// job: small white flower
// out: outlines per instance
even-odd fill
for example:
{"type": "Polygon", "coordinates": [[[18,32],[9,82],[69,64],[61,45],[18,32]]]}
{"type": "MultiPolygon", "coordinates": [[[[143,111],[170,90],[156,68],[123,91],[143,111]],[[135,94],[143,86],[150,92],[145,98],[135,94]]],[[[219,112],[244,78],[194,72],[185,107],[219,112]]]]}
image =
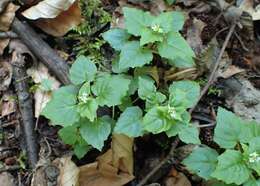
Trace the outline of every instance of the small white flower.
{"type": "Polygon", "coordinates": [[[260,161],[260,157],[258,153],[256,152],[252,152],[254,153],[249,154],[249,162],[252,163],[258,163],[260,161]]]}
{"type": "Polygon", "coordinates": [[[168,113],[173,119],[176,118],[177,114],[176,116],[176,112],[175,108],[168,105],[168,113]]]}
{"type": "Polygon", "coordinates": [[[79,100],[84,103],[86,103],[89,99],[88,94],[87,93],[83,93],[80,97],[79,95],[79,100]]]}
{"type": "Polygon", "coordinates": [[[161,26],[157,24],[152,25],[151,27],[154,32],[163,33],[163,29],[159,27],[161,26]]]}

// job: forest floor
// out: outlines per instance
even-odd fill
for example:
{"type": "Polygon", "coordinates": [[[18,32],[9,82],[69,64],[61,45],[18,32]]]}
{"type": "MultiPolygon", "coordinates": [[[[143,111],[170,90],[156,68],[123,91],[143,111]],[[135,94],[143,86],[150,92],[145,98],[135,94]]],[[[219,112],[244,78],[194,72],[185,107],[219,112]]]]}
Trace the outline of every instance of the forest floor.
{"type": "MultiPolygon", "coordinates": [[[[195,185],[214,186],[240,184],[222,179],[226,184],[207,180],[197,172],[186,167],[183,162],[195,148],[207,146],[220,153],[224,153],[225,145],[214,138],[214,131],[220,119],[218,108],[221,107],[233,112],[241,120],[256,122],[259,129],[260,117],[260,0],[139,0],[31,0],[0,0],[0,144],[0,185],[5,186],[70,186],[74,185],[85,186],[118,186],[122,185],[133,186],[188,186],[195,185]],[[152,65],[137,69],[131,68],[127,72],[130,76],[147,75],[155,82],[157,89],[164,93],[171,83],[186,80],[194,81],[201,87],[197,99],[187,110],[191,117],[190,121],[195,124],[200,144],[189,143],[179,135],[169,136],[166,131],[146,133],[132,137],[109,133],[102,148],[90,148],[86,142],[81,147],[71,144],[73,129],[69,129],[62,134],[58,132],[65,125],[57,125],[51,118],[51,113],[42,114],[45,104],[52,99],[53,92],[64,85],[70,84],[69,69],[79,56],[87,56],[100,70],[117,75],[115,68],[112,64],[118,56],[117,48],[120,44],[110,47],[111,42],[103,34],[112,28],[126,29],[125,18],[123,12],[124,6],[150,12],[154,17],[164,12],[178,11],[183,13],[185,22],[180,32],[194,52],[194,65],[185,67],[180,65],[164,64],[165,59],[159,56],[158,51],[153,54],[152,65]]],[[[126,100],[121,106],[100,107],[96,115],[107,115],[115,120],[129,104],[126,100]]],[[[131,95],[130,106],[140,106],[141,112],[149,112],[138,91],[131,95]]],[[[62,104],[58,120],[66,120],[71,117],[63,108],[62,104]]],[[[256,181],[252,185],[259,186],[259,167],[252,175],[256,181]]],[[[233,135],[232,125],[226,132],[228,136],[233,135]]],[[[135,56],[129,53],[128,60],[134,60],[135,56]]],[[[100,138],[99,131],[91,138],[100,138]]],[[[193,93],[183,99],[193,99],[193,93]]],[[[135,123],[135,116],[127,118],[135,123]]],[[[225,119],[232,119],[233,115],[227,115],[225,119]]],[[[140,37],[135,35],[130,40],[135,40],[140,37]]],[[[115,85],[116,92],[121,83],[115,85]]],[[[64,97],[64,104],[69,97],[64,97]]],[[[91,142],[86,141],[94,147],[91,142]]],[[[256,136],[260,136],[260,131],[256,136]]]]}

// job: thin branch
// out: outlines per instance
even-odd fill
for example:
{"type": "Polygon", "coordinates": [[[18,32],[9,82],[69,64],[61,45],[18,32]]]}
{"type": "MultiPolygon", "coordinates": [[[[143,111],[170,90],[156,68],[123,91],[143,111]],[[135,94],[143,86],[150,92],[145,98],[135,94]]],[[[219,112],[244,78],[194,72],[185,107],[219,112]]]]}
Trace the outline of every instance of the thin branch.
{"type": "Polygon", "coordinates": [[[198,100],[197,101],[195,105],[188,111],[191,113],[193,112],[199,102],[202,98],[207,92],[209,88],[212,84],[214,81],[216,76],[216,72],[218,68],[228,43],[233,33],[236,26],[236,22],[234,23],[233,23],[229,30],[228,35],[226,37],[220,52],[214,66],[212,71],[210,75],[207,83],[202,90],[198,100]]]}

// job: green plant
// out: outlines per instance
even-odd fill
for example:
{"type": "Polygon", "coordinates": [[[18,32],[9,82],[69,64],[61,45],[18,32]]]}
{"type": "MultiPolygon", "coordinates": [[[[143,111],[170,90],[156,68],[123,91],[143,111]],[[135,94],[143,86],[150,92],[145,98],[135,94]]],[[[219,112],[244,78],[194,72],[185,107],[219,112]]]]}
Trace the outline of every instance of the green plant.
{"type": "Polygon", "coordinates": [[[254,121],[244,121],[232,113],[220,107],[218,110],[217,121],[217,125],[214,132],[214,140],[220,147],[224,149],[224,152],[220,154],[214,149],[207,147],[199,147],[194,150],[183,162],[188,168],[190,170],[206,180],[215,179],[222,181],[228,184],[251,186],[259,186],[260,182],[259,178],[260,174],[260,125],[254,121]]]}
{"type": "Polygon", "coordinates": [[[105,140],[109,137],[110,133],[118,133],[127,135],[131,137],[137,137],[149,133],[157,134],[165,131],[169,137],[178,135],[183,142],[197,144],[201,142],[198,137],[199,131],[194,125],[190,124],[190,114],[186,111],[193,106],[198,98],[200,93],[200,88],[198,84],[192,81],[187,80],[174,82],[168,87],[162,87],[157,88],[153,79],[146,74],[154,67],[144,66],[152,63],[154,55],[160,56],[163,62],[167,57],[169,64],[179,66],[190,66],[194,64],[192,58],[194,54],[190,47],[178,32],[182,27],[184,23],[184,19],[181,13],[177,12],[166,12],[156,17],[147,12],[131,8],[124,8],[124,13],[126,21],[126,30],[122,29],[112,29],[103,34],[104,38],[108,41],[115,50],[121,51],[119,58],[112,63],[112,72],[105,71],[101,71],[101,63],[95,64],[89,58],[82,56],[78,57],[70,69],[70,77],[72,84],[61,88],[53,93],[53,98],[44,109],[42,114],[51,120],[53,124],[64,127],[58,132],[64,142],[73,146],[75,154],[80,158],[92,147],[101,150],[105,140]],[[108,107],[113,112],[111,117],[110,115],[97,114],[98,109],[102,109],[102,107],[108,107]],[[134,75],[131,75],[129,68],[134,68],[134,75]]]}

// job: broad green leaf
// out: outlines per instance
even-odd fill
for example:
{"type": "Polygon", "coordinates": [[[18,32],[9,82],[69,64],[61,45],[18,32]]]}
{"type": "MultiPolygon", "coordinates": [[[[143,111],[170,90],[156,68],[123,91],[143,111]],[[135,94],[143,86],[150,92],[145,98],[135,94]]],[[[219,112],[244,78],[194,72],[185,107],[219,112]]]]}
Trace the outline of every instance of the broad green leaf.
{"type": "Polygon", "coordinates": [[[185,66],[190,67],[194,66],[193,56],[194,58],[195,56],[195,55],[191,48],[186,41],[181,35],[180,33],[176,32],[171,32],[167,34],[167,37],[165,41],[159,43],[158,45],[158,49],[160,56],[174,61],[175,60],[182,60],[185,65],[185,66]]]}
{"type": "Polygon", "coordinates": [[[218,153],[214,149],[207,147],[199,147],[195,149],[194,149],[190,155],[185,159],[184,158],[183,164],[186,165],[189,170],[195,173],[199,176],[207,180],[211,178],[211,175],[215,169],[217,164],[218,153]]]}
{"type": "Polygon", "coordinates": [[[169,137],[172,137],[178,135],[180,131],[184,128],[185,128],[185,124],[179,121],[176,121],[176,123],[172,125],[171,125],[170,129],[166,131],[166,135],[169,137]]]}
{"type": "Polygon", "coordinates": [[[70,78],[73,84],[78,85],[83,83],[86,81],[93,81],[96,73],[97,71],[97,69],[94,63],[88,58],[84,56],[79,56],[73,64],[70,70],[70,78]]]}
{"type": "Polygon", "coordinates": [[[168,118],[168,108],[166,107],[153,107],[153,108],[149,110],[146,114],[143,119],[143,127],[145,130],[154,134],[156,134],[169,130],[171,126],[175,124],[175,121],[168,118]]]}
{"type": "Polygon", "coordinates": [[[242,127],[240,135],[240,137],[239,137],[241,142],[246,143],[250,142],[254,137],[260,136],[260,123],[259,125],[256,121],[252,121],[248,122],[244,121],[243,125],[240,127],[242,127]]]}
{"type": "Polygon", "coordinates": [[[120,60],[119,56],[116,56],[112,61],[112,72],[117,73],[117,74],[124,73],[128,71],[128,68],[122,69],[119,68],[119,58],[120,60]]]}
{"type": "Polygon", "coordinates": [[[159,92],[156,92],[156,88],[154,84],[154,81],[150,78],[146,76],[144,76],[138,78],[138,94],[141,99],[146,100],[146,109],[149,109],[156,105],[165,101],[166,100],[166,96],[163,94],[159,92]]]}
{"type": "Polygon", "coordinates": [[[74,154],[76,155],[78,159],[80,159],[84,157],[84,155],[86,155],[89,150],[91,150],[92,147],[88,144],[86,142],[82,137],[80,134],[78,134],[78,138],[77,143],[73,146],[74,150],[74,154]]]}
{"type": "Polygon", "coordinates": [[[250,169],[246,166],[245,162],[244,162],[242,154],[238,151],[232,150],[226,150],[225,152],[218,157],[218,163],[216,169],[212,174],[211,176],[223,181],[228,184],[234,183],[238,185],[245,183],[248,180],[251,173],[250,169]]]}
{"type": "Polygon", "coordinates": [[[162,29],[160,31],[163,33],[168,33],[174,31],[172,32],[177,32],[182,29],[182,28],[184,24],[184,17],[182,13],[180,12],[175,12],[171,11],[173,12],[164,12],[159,15],[153,20],[151,24],[151,28],[155,28],[158,27],[162,29]]]}
{"type": "Polygon", "coordinates": [[[244,182],[243,186],[260,186],[260,179],[256,180],[255,179],[252,179],[248,180],[245,184],[244,182]]]}
{"type": "Polygon", "coordinates": [[[260,175],[260,136],[253,138],[249,143],[249,167],[253,169],[257,172],[258,175],[260,175]]]}
{"type": "Polygon", "coordinates": [[[186,108],[191,108],[197,101],[199,97],[200,93],[200,88],[199,84],[193,81],[185,80],[181,81],[180,81],[172,83],[169,88],[170,95],[170,99],[173,98],[173,104],[175,107],[177,102],[179,106],[179,103],[185,104],[186,108]],[[179,100],[174,98],[178,98],[179,96],[179,100]],[[182,91],[183,93],[179,92],[182,91]],[[181,96],[186,96],[184,97],[181,96]]]}
{"type": "Polygon", "coordinates": [[[239,136],[241,132],[241,127],[243,123],[239,117],[238,117],[233,113],[224,109],[224,108],[219,107],[218,109],[217,118],[217,123],[216,127],[214,131],[214,141],[218,143],[222,148],[233,148],[239,141],[239,136]]]}
{"type": "Polygon", "coordinates": [[[125,25],[128,32],[128,33],[132,34],[136,36],[140,36],[143,28],[146,27],[150,26],[152,21],[154,18],[149,12],[145,12],[139,9],[134,8],[124,7],[123,10],[123,12],[125,20],[125,25]]]}
{"type": "Polygon", "coordinates": [[[129,96],[125,97],[124,97],[122,101],[122,104],[118,105],[118,106],[121,112],[122,111],[123,111],[127,108],[132,106],[133,104],[132,105],[132,101],[131,97],[127,97],[129,96]]]}
{"type": "Polygon", "coordinates": [[[157,41],[163,41],[163,35],[160,33],[155,32],[150,28],[146,28],[146,27],[142,29],[141,32],[140,45],[142,46],[149,43],[153,43],[157,41]]]}
{"type": "Polygon", "coordinates": [[[199,131],[197,127],[193,125],[184,125],[185,127],[181,129],[181,131],[179,133],[179,137],[181,140],[182,141],[188,144],[189,143],[196,144],[200,144],[201,142],[199,138],[199,131]]]}
{"type": "Polygon", "coordinates": [[[85,139],[87,143],[91,145],[95,148],[101,151],[103,146],[104,146],[104,142],[108,137],[111,131],[111,124],[109,120],[106,116],[104,116],[99,118],[93,122],[88,121],[90,120],[85,119],[81,120],[80,123],[80,134],[82,135],[83,139],[85,139]]]}
{"type": "Polygon", "coordinates": [[[102,35],[104,39],[104,40],[108,41],[111,46],[116,50],[120,51],[125,43],[127,42],[130,37],[130,35],[125,31],[127,30],[116,28],[112,29],[111,29],[104,33],[102,35]]]}
{"type": "Polygon", "coordinates": [[[122,99],[127,95],[129,87],[130,81],[127,77],[122,75],[118,75],[102,74],[96,80],[91,88],[92,88],[92,92],[97,96],[97,100],[99,105],[104,106],[104,105],[111,106],[119,105],[122,103],[122,99]]]}
{"type": "Polygon", "coordinates": [[[166,0],[166,2],[170,5],[174,4],[175,2],[175,0],[166,0]]]}
{"type": "Polygon", "coordinates": [[[140,46],[140,43],[137,41],[129,41],[123,46],[120,54],[119,67],[119,69],[123,69],[131,67],[132,68],[137,67],[141,67],[151,62],[153,58],[153,55],[151,51],[140,46]]]}
{"type": "Polygon", "coordinates": [[[58,133],[60,137],[65,144],[74,145],[77,141],[79,133],[78,130],[77,126],[73,125],[71,126],[65,127],[61,129],[60,129],[58,133]]]}
{"type": "Polygon", "coordinates": [[[79,159],[83,158],[91,148],[87,143],[82,143],[84,144],[80,143],[76,143],[78,144],[75,144],[74,149],[74,153],[77,157],[79,159]]]}
{"type": "Polygon", "coordinates": [[[154,81],[150,78],[146,76],[142,76],[144,77],[139,77],[138,80],[138,95],[141,99],[146,100],[147,100],[151,99],[155,92],[156,92],[156,88],[154,84],[154,81]]]}
{"type": "Polygon", "coordinates": [[[70,86],[61,87],[61,88],[55,91],[52,98],[47,104],[43,110],[42,115],[51,120],[54,125],[60,125],[65,127],[71,125],[79,120],[80,117],[76,107],[77,99],[78,88],[74,86],[70,85],[70,86]]]}
{"type": "Polygon", "coordinates": [[[93,122],[94,120],[97,116],[98,103],[97,102],[94,98],[90,98],[84,103],[80,103],[78,104],[77,109],[80,114],[80,116],[84,118],[85,117],[89,119],[89,120],[93,122]]]}
{"type": "Polygon", "coordinates": [[[142,121],[142,111],[139,107],[135,106],[133,107],[128,107],[120,116],[118,120],[114,129],[114,132],[120,134],[124,134],[130,137],[137,137],[143,135],[143,131],[141,123],[142,121]]]}

